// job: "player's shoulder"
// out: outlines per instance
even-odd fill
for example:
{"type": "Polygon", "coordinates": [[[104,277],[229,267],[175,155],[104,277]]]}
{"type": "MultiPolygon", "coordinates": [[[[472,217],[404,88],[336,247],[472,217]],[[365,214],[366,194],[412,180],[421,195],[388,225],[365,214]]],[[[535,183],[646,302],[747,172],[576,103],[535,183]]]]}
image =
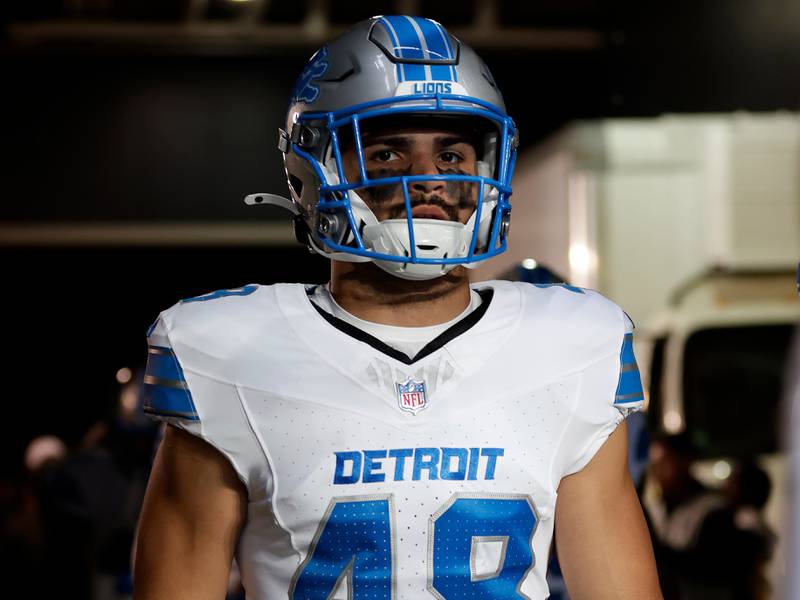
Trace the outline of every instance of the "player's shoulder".
{"type": "MultiPolygon", "coordinates": [[[[269,285],[249,284],[241,287],[216,291],[181,300],[160,314],[147,332],[149,346],[190,349],[197,353],[214,356],[232,356],[235,349],[245,347],[250,341],[273,339],[284,334],[286,325],[279,298],[282,288],[303,288],[302,284],[279,284],[269,285]]],[[[283,289],[283,293],[293,292],[298,290],[283,289]]]]}
{"type": "Polygon", "coordinates": [[[247,417],[242,411],[236,386],[241,382],[247,383],[260,373],[259,367],[270,357],[274,345],[269,343],[268,335],[281,336],[284,332],[273,326],[281,317],[275,294],[277,286],[250,285],[217,291],[181,300],[161,313],[148,330],[148,353],[143,390],[144,411],[153,417],[185,430],[209,443],[227,458],[249,490],[263,489],[263,475],[257,444],[248,433],[247,417]]]}
{"type": "Polygon", "coordinates": [[[518,307],[517,331],[524,340],[549,339],[553,345],[575,351],[577,355],[587,354],[586,358],[618,352],[625,335],[632,330],[632,323],[618,305],[595,290],[564,284],[533,284],[525,282],[491,281],[486,283],[494,290],[495,298],[502,303],[515,303],[518,307]]]}
{"type": "Polygon", "coordinates": [[[270,286],[265,286],[257,284],[249,284],[240,287],[215,291],[192,297],[182,299],[160,314],[160,318],[172,326],[190,326],[199,321],[222,319],[227,319],[249,309],[256,304],[263,302],[268,295],[270,286]]]}
{"type": "Polygon", "coordinates": [[[163,329],[169,332],[193,333],[205,335],[228,332],[239,329],[250,329],[278,317],[276,293],[278,288],[298,286],[301,284],[275,284],[271,285],[250,284],[239,287],[219,290],[181,300],[160,314],[148,333],[150,335],[157,330],[160,322],[163,329]]]}
{"type": "Polygon", "coordinates": [[[618,305],[595,290],[566,284],[533,284],[525,282],[507,281],[490,281],[484,283],[493,289],[495,296],[502,297],[518,296],[523,317],[538,319],[544,318],[564,322],[572,322],[580,324],[590,323],[600,326],[606,325],[614,327],[624,322],[625,314],[618,305]]]}

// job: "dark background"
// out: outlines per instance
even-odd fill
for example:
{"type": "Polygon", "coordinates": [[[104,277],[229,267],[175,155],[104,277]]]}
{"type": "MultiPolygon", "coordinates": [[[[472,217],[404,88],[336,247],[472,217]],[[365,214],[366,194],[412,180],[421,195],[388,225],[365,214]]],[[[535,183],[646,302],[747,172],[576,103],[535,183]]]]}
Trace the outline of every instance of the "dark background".
{"type": "MultiPolygon", "coordinates": [[[[275,132],[282,122],[292,82],[318,44],[277,35],[254,41],[232,35],[219,42],[178,32],[193,4],[203,7],[200,25],[238,24],[243,8],[226,0],[192,3],[187,0],[50,2],[6,2],[0,16],[0,56],[3,78],[0,106],[3,147],[1,232],[60,223],[193,223],[288,222],[277,210],[245,208],[240,198],[256,190],[283,193],[285,186],[275,132]],[[139,27],[131,33],[112,27],[120,25],[139,27]]],[[[548,0],[537,2],[497,1],[497,27],[523,31],[523,43],[462,36],[484,56],[506,97],[508,110],[521,127],[523,153],[571,120],[616,116],[655,116],[663,113],[800,110],[800,4],[795,0],[700,0],[693,2],[605,2],[598,0],[548,0]]],[[[3,373],[6,432],[2,439],[3,470],[18,470],[24,445],[35,435],[52,432],[75,444],[89,424],[112,411],[118,389],[116,369],[141,366],[146,352],[145,330],[159,312],[184,297],[252,282],[325,281],[327,263],[301,249],[265,239],[263,244],[198,245],[173,242],[116,244],[49,242],[37,236],[5,242],[0,234],[5,351],[3,373]]],[[[437,18],[456,32],[468,30],[485,6],[478,2],[418,2],[419,14],[437,18]]],[[[328,2],[328,33],[377,12],[396,13],[398,2],[328,2]]],[[[307,18],[312,2],[272,2],[254,26],[292,27],[307,18]]]]}

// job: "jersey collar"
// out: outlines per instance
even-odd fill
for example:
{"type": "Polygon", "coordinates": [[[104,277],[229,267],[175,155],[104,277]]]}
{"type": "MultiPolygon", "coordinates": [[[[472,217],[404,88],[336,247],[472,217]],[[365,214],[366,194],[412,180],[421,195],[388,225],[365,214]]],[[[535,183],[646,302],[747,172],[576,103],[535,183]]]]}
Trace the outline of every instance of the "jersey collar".
{"type": "MultiPolygon", "coordinates": [[[[411,357],[388,345],[379,339],[351,324],[330,314],[311,301],[312,306],[329,324],[350,337],[367,344],[376,350],[407,365],[411,365],[433,353],[470,329],[479,322],[488,309],[495,292],[490,288],[477,290],[482,299],[482,303],[476,309],[440,334],[423,347],[415,356],[411,357]]],[[[313,288],[306,291],[310,297],[313,288]]]]}

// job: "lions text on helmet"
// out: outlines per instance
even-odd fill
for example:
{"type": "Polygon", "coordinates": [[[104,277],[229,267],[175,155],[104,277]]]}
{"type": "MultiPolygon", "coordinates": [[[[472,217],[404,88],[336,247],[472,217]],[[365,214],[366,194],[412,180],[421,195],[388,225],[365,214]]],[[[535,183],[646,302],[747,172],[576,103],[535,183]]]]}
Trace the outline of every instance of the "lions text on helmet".
{"type": "Polygon", "coordinates": [[[276,204],[293,212],[298,239],[320,254],[339,261],[372,262],[390,274],[406,279],[425,280],[441,276],[460,264],[469,268],[506,250],[511,206],[509,201],[518,137],[513,120],[506,114],[504,101],[486,65],[476,54],[433,20],[404,16],[380,16],[364,21],[315,53],[294,86],[285,129],[280,130],[279,147],[283,154],[291,200],[268,194],[250,194],[246,202],[276,204]],[[431,164],[422,166],[412,156],[423,151],[435,157],[431,164]]]}

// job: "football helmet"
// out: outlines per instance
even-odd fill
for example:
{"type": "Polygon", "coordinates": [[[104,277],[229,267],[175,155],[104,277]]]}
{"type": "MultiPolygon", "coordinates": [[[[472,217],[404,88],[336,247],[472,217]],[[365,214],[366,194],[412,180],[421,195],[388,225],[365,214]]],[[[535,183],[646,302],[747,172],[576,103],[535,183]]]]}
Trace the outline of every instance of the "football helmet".
{"type": "Polygon", "coordinates": [[[506,113],[504,101],[489,70],[476,53],[431,19],[405,16],[377,16],[359,23],[315,53],[301,74],[292,93],[285,129],[279,129],[279,148],[283,154],[291,200],[267,194],[252,194],[245,200],[251,204],[277,204],[294,212],[297,237],[315,251],[336,261],[371,262],[401,279],[424,280],[442,275],[458,265],[473,266],[506,250],[509,225],[511,181],[519,138],[513,121],[506,113]],[[384,128],[411,122],[432,130],[441,125],[464,132],[476,150],[477,163],[473,173],[451,171],[413,175],[408,172],[370,174],[365,166],[364,134],[379,123],[384,128]],[[467,222],[412,217],[412,204],[422,202],[409,191],[419,181],[443,181],[452,189],[461,189],[462,200],[475,208],[467,222]],[[378,220],[370,205],[370,196],[381,188],[392,191],[404,205],[404,217],[378,220]],[[343,152],[354,152],[359,174],[349,178],[345,175],[343,152]]]}

